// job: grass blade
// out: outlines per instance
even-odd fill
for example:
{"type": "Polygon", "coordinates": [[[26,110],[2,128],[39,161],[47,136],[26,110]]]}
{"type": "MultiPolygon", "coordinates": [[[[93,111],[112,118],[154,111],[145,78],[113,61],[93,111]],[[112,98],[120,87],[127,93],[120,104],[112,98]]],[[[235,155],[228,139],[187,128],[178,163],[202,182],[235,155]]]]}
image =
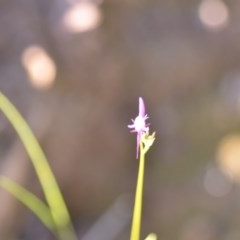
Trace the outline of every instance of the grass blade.
{"type": "Polygon", "coordinates": [[[0,186],[12,195],[18,200],[32,211],[43,223],[48,229],[52,231],[53,234],[56,234],[55,230],[55,226],[53,220],[52,221],[52,216],[48,207],[48,206],[32,193],[15,182],[7,177],[1,176],[0,179],[0,186]]]}
{"type": "Polygon", "coordinates": [[[66,205],[53,173],[47,160],[36,138],[32,132],[28,125],[24,119],[12,103],[8,99],[4,94],[0,92],[0,108],[6,116],[15,129],[19,136],[28,153],[35,170],[38,177],[48,204],[54,222],[56,226],[57,232],[59,239],[64,240],[77,240],[66,205]]]}

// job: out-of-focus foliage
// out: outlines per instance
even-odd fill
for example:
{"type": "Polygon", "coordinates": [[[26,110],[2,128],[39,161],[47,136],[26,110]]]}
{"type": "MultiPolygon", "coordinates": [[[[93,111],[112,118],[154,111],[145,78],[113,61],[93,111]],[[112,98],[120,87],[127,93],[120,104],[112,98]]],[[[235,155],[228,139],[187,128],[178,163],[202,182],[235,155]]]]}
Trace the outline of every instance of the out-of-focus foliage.
{"type": "MultiPolygon", "coordinates": [[[[135,158],[135,138],[129,134],[126,126],[130,117],[137,113],[135,103],[139,96],[144,97],[151,117],[152,129],[156,129],[158,138],[147,156],[146,167],[146,180],[144,188],[143,236],[150,232],[156,232],[160,239],[202,240],[207,239],[238,239],[240,235],[238,224],[240,216],[239,207],[240,201],[238,151],[240,131],[240,38],[239,27],[240,1],[207,0],[189,1],[166,0],[162,1],[110,0],[75,1],[71,0],[50,1],[46,0],[1,0],[0,8],[0,88],[14,103],[27,119],[38,137],[51,163],[68,205],[80,239],[128,239],[130,228],[129,215],[132,211],[128,204],[132,202],[127,195],[134,192],[138,163],[135,158]]],[[[14,132],[4,117],[0,114],[0,172],[20,182],[41,196],[38,183],[14,132]]],[[[0,190],[0,236],[4,239],[20,236],[24,239],[50,239],[45,229],[19,205],[4,192],[0,190]]]]}

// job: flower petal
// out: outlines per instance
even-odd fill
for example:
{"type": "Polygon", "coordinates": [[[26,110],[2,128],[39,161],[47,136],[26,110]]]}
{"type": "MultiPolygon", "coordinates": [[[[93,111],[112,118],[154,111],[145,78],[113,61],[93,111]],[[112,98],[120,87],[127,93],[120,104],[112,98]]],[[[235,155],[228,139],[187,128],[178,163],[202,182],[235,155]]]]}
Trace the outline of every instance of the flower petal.
{"type": "Polygon", "coordinates": [[[143,117],[144,119],[145,115],[145,105],[143,100],[140,96],[139,98],[139,116],[143,117]]]}
{"type": "Polygon", "coordinates": [[[138,159],[140,144],[141,138],[141,134],[142,135],[139,131],[137,135],[137,140],[136,153],[136,159],[138,159]]]}

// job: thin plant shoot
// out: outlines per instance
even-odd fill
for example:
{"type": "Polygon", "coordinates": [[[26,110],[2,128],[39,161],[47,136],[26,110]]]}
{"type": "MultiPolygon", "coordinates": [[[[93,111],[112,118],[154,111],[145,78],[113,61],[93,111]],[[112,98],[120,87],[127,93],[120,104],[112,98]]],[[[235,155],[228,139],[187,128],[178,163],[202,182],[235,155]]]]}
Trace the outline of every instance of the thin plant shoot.
{"type": "MultiPolygon", "coordinates": [[[[148,118],[147,114],[145,112],[145,105],[143,99],[139,96],[139,109],[138,116],[134,119],[132,119],[132,124],[128,125],[128,128],[132,129],[131,132],[135,132],[137,135],[136,154],[136,158],[139,159],[139,166],[137,182],[136,189],[134,207],[133,211],[132,224],[130,240],[140,240],[141,225],[142,211],[143,186],[144,180],[145,156],[152,145],[155,139],[155,131],[151,135],[149,132],[149,124],[145,123],[148,118]]],[[[157,238],[156,234],[150,233],[145,240],[156,240],[157,238]]]]}
{"type": "Polygon", "coordinates": [[[14,196],[32,211],[59,240],[76,240],[77,238],[72,225],[69,213],[66,206],[65,202],[59,187],[45,155],[40,146],[36,138],[26,122],[19,112],[3,93],[0,92],[0,108],[17,132],[26,150],[35,169],[38,178],[42,187],[47,203],[47,205],[30,192],[8,178],[1,176],[0,179],[0,186],[6,190],[14,196]]]}

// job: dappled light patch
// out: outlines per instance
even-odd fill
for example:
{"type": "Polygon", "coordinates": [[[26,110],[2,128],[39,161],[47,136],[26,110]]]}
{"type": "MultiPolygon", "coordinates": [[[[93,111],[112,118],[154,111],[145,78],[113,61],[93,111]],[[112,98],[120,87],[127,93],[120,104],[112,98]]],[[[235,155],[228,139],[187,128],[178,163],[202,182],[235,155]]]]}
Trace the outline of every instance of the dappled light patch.
{"type": "Polygon", "coordinates": [[[28,47],[23,51],[21,60],[24,67],[27,72],[29,77],[28,79],[32,86],[38,89],[46,89],[50,88],[53,84],[55,80],[56,74],[56,66],[53,60],[48,54],[41,46],[33,45],[28,47]]]}
{"type": "Polygon", "coordinates": [[[219,0],[202,0],[199,6],[198,12],[200,20],[203,25],[209,29],[213,30],[217,30],[221,29],[227,25],[229,21],[229,10],[227,6],[223,1],[219,0]]]}
{"type": "Polygon", "coordinates": [[[66,11],[63,17],[63,24],[66,29],[70,32],[75,33],[83,32],[95,29],[99,26],[102,21],[102,13],[98,5],[94,3],[90,2],[82,2],[73,5],[66,11]]]}
{"type": "Polygon", "coordinates": [[[240,156],[240,135],[238,134],[234,134],[224,137],[220,142],[217,151],[217,161],[220,167],[225,174],[231,179],[237,182],[240,182],[240,160],[239,162],[240,156]]]}

